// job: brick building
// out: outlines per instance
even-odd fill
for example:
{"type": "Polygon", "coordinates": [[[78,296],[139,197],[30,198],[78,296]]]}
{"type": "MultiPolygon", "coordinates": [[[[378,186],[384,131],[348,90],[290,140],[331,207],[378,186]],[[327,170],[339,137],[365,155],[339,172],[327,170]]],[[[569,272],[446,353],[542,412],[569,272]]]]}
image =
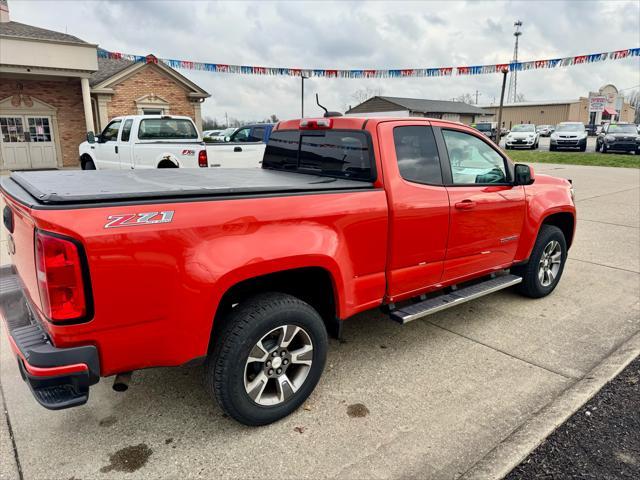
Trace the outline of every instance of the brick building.
{"type": "Polygon", "coordinates": [[[6,0],[0,0],[0,170],[54,168],[78,165],[78,146],[85,138],[88,131],[97,132],[104,128],[111,117],[127,114],[160,113],[191,116],[200,129],[201,121],[201,102],[211,95],[171,68],[156,62],[154,56],[148,56],[148,64],[98,58],[97,45],[86,42],[74,36],[11,21],[6,0]]]}

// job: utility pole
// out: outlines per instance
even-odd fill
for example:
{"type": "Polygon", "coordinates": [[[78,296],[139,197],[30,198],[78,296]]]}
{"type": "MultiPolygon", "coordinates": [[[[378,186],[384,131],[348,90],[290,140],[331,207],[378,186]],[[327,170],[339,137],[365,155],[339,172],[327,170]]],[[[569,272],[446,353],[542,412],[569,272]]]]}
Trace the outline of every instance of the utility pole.
{"type": "Polygon", "coordinates": [[[303,75],[301,75],[301,118],[304,118],[304,80],[310,78],[303,75]]]}
{"type": "Polygon", "coordinates": [[[502,122],[502,114],[504,99],[505,90],[506,82],[507,75],[509,71],[506,67],[502,71],[503,75],[502,86],[501,90],[500,103],[499,107],[498,114],[495,143],[499,146],[501,136],[502,122]]]}
{"type": "MultiPolygon", "coordinates": [[[[507,98],[507,101],[514,103],[517,101],[517,71],[514,67],[514,69],[511,73],[507,98]]],[[[524,33],[520,31],[520,27],[522,27],[523,23],[522,21],[518,20],[514,23],[515,31],[513,34],[515,38],[514,54],[512,63],[517,63],[518,61],[519,37],[524,33]]]]}
{"type": "Polygon", "coordinates": [[[476,89],[475,94],[475,105],[479,104],[478,103],[478,99],[479,95],[483,95],[476,89]]]}
{"type": "Polygon", "coordinates": [[[225,113],[225,122],[226,128],[229,128],[228,115],[226,111],[225,113]]]}

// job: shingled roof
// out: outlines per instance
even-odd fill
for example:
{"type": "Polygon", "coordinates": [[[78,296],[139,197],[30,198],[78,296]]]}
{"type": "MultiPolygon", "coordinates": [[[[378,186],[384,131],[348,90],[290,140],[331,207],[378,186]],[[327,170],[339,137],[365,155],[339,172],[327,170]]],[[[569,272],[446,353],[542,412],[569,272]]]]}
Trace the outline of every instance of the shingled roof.
{"type": "Polygon", "coordinates": [[[414,112],[427,113],[445,113],[468,114],[486,114],[486,111],[482,109],[463,102],[438,100],[421,99],[397,97],[392,97],[382,96],[381,98],[390,102],[394,103],[414,112]]]}
{"type": "Polygon", "coordinates": [[[90,85],[94,86],[113,76],[119,72],[125,69],[134,63],[133,61],[122,59],[101,58],[99,55],[97,59],[98,65],[98,70],[90,76],[89,81],[90,85]]]}
{"type": "Polygon", "coordinates": [[[86,44],[88,43],[74,36],[63,33],[28,25],[13,21],[0,23],[0,35],[14,37],[31,39],[57,41],[82,44],[86,44]]]}

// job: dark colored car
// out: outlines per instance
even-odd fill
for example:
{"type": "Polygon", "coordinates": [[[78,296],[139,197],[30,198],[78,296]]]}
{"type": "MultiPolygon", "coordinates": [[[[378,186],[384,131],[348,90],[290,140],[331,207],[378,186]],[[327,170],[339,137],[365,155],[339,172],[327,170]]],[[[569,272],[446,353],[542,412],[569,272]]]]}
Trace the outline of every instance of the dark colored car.
{"type": "Polygon", "coordinates": [[[604,126],[596,140],[596,151],[606,153],[609,151],[619,151],[634,152],[640,155],[640,137],[635,124],[628,123],[624,124],[620,123],[613,123],[604,126]]]}

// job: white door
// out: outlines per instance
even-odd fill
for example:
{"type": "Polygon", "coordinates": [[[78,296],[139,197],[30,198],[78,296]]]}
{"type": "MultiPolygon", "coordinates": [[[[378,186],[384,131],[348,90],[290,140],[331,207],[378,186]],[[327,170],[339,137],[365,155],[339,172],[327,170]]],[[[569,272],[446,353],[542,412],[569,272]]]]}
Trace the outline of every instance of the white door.
{"type": "Polygon", "coordinates": [[[123,120],[120,119],[110,122],[101,134],[94,145],[95,147],[96,164],[97,169],[120,169],[120,158],[118,150],[118,134],[123,120]]]}
{"type": "Polygon", "coordinates": [[[2,116],[0,119],[0,146],[3,162],[2,168],[12,170],[31,168],[29,153],[29,147],[25,133],[25,126],[24,117],[20,116],[2,116]]]}
{"type": "MultiPolygon", "coordinates": [[[[218,166],[224,168],[248,168],[260,166],[266,145],[261,141],[256,141],[256,137],[252,136],[251,127],[245,127],[236,131],[231,138],[231,141],[223,144],[215,144],[212,147],[213,156],[209,163],[213,166],[218,166]]],[[[262,129],[259,139],[264,135],[264,129],[262,129]]]]}
{"type": "Polygon", "coordinates": [[[35,169],[42,168],[54,168],[57,166],[56,157],[56,151],[50,117],[45,117],[26,116],[29,136],[29,152],[31,167],[35,169]]]}

